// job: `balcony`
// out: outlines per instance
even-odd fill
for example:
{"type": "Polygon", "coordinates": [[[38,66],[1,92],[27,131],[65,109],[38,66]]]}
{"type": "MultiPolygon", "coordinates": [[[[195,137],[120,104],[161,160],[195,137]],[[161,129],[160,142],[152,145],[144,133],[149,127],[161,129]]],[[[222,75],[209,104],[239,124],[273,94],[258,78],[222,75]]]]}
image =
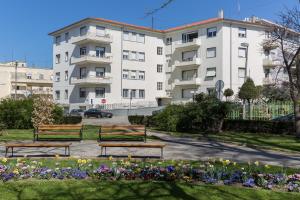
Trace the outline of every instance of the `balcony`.
{"type": "Polygon", "coordinates": [[[109,34],[100,35],[94,32],[88,32],[88,33],[83,35],[72,38],[72,43],[78,45],[87,44],[85,43],[90,43],[107,44],[112,43],[112,36],[109,34]]]}
{"type": "Polygon", "coordinates": [[[82,55],[79,57],[72,57],[71,62],[71,64],[83,65],[86,64],[110,64],[112,61],[112,55],[108,53],[106,53],[106,54],[102,56],[88,55],[82,55]]]}
{"type": "Polygon", "coordinates": [[[44,86],[48,87],[52,87],[53,83],[53,80],[49,79],[28,79],[24,77],[19,78],[18,77],[16,81],[14,77],[12,77],[11,82],[14,83],[20,84],[24,84],[28,86],[39,86],[43,87],[44,86]]]}
{"type": "Polygon", "coordinates": [[[193,66],[198,66],[202,63],[201,62],[200,58],[195,58],[190,60],[184,61],[175,61],[175,66],[178,67],[193,66]]]}
{"type": "Polygon", "coordinates": [[[112,78],[110,77],[101,77],[90,76],[82,78],[78,77],[71,77],[71,84],[76,85],[100,85],[111,84],[112,82],[112,78]]]}
{"type": "Polygon", "coordinates": [[[277,67],[275,66],[280,66],[283,64],[278,60],[273,60],[270,58],[264,58],[263,61],[263,67],[270,68],[277,67]]]}
{"type": "Polygon", "coordinates": [[[199,48],[201,44],[201,40],[198,38],[193,38],[195,39],[186,42],[180,41],[176,42],[175,44],[175,48],[178,49],[194,48],[199,48]]]}
{"type": "Polygon", "coordinates": [[[201,83],[201,79],[199,78],[192,78],[189,80],[183,80],[175,79],[174,84],[175,82],[175,86],[189,86],[200,85],[201,83]]]}

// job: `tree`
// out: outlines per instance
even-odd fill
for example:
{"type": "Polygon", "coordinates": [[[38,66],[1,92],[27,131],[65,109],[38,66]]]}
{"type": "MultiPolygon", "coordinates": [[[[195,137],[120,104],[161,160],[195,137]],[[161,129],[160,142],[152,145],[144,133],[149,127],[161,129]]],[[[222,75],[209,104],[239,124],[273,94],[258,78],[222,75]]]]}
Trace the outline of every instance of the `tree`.
{"type": "Polygon", "coordinates": [[[238,94],[238,97],[243,100],[244,104],[243,111],[243,118],[245,118],[246,117],[245,112],[245,101],[247,101],[248,105],[248,111],[250,120],[251,118],[251,101],[258,98],[260,94],[260,87],[255,86],[255,85],[252,79],[251,78],[247,78],[243,85],[241,87],[238,94]]]}
{"type": "Polygon", "coordinates": [[[280,49],[283,61],[283,64],[286,69],[288,74],[289,84],[289,90],[290,96],[293,102],[295,118],[296,136],[300,138],[300,104],[299,106],[300,98],[300,39],[299,41],[300,33],[300,8],[296,6],[291,9],[286,9],[279,14],[279,20],[276,24],[268,22],[264,22],[269,28],[270,33],[270,37],[265,43],[269,44],[269,46],[276,46],[280,49]]]}
{"type": "Polygon", "coordinates": [[[224,95],[226,97],[226,101],[229,99],[227,98],[233,96],[234,93],[232,89],[228,88],[226,90],[225,88],[224,95]]]}
{"type": "Polygon", "coordinates": [[[280,85],[267,85],[263,86],[262,91],[262,98],[267,101],[291,101],[291,100],[289,92],[289,88],[288,83],[285,82],[280,85]]]}

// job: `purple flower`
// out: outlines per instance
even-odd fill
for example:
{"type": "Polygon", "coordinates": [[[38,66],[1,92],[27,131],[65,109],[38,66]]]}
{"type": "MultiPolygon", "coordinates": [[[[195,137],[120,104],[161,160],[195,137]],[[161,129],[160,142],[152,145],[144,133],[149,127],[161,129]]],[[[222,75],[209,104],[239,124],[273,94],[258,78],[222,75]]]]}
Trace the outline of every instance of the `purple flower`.
{"type": "Polygon", "coordinates": [[[167,170],[168,172],[172,172],[176,169],[172,166],[167,166],[167,170]]]}
{"type": "Polygon", "coordinates": [[[246,182],[243,183],[243,186],[248,187],[254,187],[255,186],[255,182],[253,178],[249,178],[246,182]]]}

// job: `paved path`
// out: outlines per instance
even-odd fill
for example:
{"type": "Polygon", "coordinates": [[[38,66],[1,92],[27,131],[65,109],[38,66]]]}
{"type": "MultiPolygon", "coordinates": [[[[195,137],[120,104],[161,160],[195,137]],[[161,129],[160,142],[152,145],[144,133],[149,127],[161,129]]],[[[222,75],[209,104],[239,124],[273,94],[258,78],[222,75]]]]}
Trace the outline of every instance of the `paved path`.
{"type": "MultiPolygon", "coordinates": [[[[167,145],[164,152],[164,158],[167,159],[201,160],[206,160],[209,158],[221,158],[228,159],[240,162],[256,161],[257,160],[263,163],[275,165],[280,165],[294,167],[300,167],[300,154],[279,152],[268,150],[256,149],[248,147],[229,144],[213,141],[200,141],[190,138],[179,138],[160,133],[152,132],[147,134],[161,138],[167,145]]],[[[72,142],[71,151],[71,155],[77,157],[97,157],[100,153],[100,147],[98,146],[96,141],[88,140],[89,141],[76,142],[72,142]]],[[[145,149],[109,148],[106,153],[114,156],[118,155],[122,155],[126,156],[130,154],[132,155],[147,156],[160,156],[160,149],[145,149]]],[[[57,149],[53,148],[45,149],[20,149],[16,149],[16,155],[36,155],[64,153],[64,149],[57,149]]],[[[3,143],[0,143],[0,157],[4,155],[4,150],[3,143]]]]}

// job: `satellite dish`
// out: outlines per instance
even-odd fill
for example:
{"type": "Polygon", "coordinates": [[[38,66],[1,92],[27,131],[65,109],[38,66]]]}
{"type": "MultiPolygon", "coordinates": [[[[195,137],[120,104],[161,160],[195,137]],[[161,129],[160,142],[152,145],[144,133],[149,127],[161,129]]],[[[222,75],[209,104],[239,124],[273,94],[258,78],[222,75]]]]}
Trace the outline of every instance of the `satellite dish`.
{"type": "Polygon", "coordinates": [[[215,85],[215,91],[216,89],[218,99],[221,100],[221,96],[223,92],[222,91],[223,87],[224,89],[224,81],[220,80],[218,80],[215,85]]]}

